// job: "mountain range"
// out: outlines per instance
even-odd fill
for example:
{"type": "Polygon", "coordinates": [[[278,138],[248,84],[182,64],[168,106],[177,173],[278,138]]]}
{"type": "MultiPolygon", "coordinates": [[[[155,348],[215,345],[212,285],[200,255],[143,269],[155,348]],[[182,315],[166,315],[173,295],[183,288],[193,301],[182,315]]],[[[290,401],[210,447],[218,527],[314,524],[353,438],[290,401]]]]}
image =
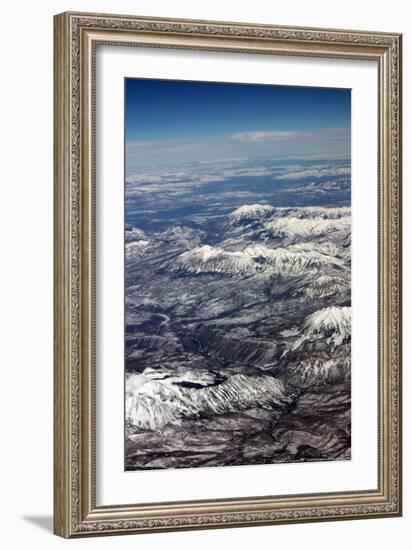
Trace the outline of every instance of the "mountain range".
{"type": "MultiPolygon", "coordinates": [[[[125,346],[126,360],[126,470],[233,465],[316,460],[338,460],[350,458],[351,302],[351,202],[338,206],[315,203],[296,205],[303,186],[312,184],[299,177],[294,184],[294,198],[291,206],[274,204],[258,193],[252,193],[253,201],[240,203],[242,191],[235,193],[231,202],[237,203],[231,210],[204,173],[203,184],[197,179],[191,187],[181,190],[184,206],[178,215],[172,208],[173,197],[165,179],[165,195],[161,199],[157,189],[141,191],[133,179],[130,196],[126,194],[125,346]]],[[[336,174],[336,186],[342,179],[343,169],[336,174]]],[[[289,197],[291,181],[285,191],[289,197]]]]}

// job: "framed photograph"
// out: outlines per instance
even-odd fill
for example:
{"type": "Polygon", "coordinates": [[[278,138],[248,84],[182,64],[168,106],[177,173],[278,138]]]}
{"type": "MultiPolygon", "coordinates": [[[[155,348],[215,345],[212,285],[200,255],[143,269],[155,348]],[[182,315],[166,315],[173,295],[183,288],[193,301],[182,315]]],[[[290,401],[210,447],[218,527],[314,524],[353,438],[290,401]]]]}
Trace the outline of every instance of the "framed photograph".
{"type": "Polygon", "coordinates": [[[62,537],[168,531],[391,516],[401,515],[401,40],[400,34],[65,12],[55,17],[55,474],[54,531],[62,537]]]}

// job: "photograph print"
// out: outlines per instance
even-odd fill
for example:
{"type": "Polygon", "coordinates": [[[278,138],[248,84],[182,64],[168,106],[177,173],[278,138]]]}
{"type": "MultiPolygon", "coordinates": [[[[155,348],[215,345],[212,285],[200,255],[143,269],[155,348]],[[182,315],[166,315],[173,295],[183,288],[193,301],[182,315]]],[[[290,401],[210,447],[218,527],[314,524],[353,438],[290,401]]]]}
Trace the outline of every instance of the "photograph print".
{"type": "Polygon", "coordinates": [[[349,89],[125,78],[125,328],[125,467],[126,471],[348,460],[351,456],[351,93],[349,89]]]}

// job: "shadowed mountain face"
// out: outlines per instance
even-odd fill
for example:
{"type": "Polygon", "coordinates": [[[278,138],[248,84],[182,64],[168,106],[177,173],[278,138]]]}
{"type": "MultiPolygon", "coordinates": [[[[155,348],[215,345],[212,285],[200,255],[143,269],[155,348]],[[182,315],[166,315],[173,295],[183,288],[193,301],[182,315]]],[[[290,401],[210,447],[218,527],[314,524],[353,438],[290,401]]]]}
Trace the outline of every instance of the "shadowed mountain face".
{"type": "Polygon", "coordinates": [[[174,170],[128,177],[126,184],[125,297],[126,403],[125,465],[128,470],[348,459],[350,455],[351,284],[351,251],[350,168],[346,161],[308,161],[283,163],[262,159],[259,164],[246,161],[215,166],[191,165],[174,170]]]}

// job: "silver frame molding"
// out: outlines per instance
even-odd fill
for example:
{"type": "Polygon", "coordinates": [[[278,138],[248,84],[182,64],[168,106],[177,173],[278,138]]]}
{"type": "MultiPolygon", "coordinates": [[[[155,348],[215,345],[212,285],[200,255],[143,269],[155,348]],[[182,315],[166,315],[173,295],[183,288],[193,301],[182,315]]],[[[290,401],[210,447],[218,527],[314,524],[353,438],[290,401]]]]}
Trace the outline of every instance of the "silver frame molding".
{"type": "Polygon", "coordinates": [[[54,305],[55,309],[54,336],[54,533],[64,537],[153,532],[396,516],[401,514],[401,155],[401,34],[392,33],[285,27],[226,22],[183,20],[82,13],[63,13],[55,17],[54,50],[55,54],[54,229],[55,254],[54,305]],[[288,496],[252,497],[112,506],[96,506],[95,450],[95,131],[95,49],[97,44],[105,44],[235,52],[242,54],[288,55],[375,60],[378,65],[378,170],[379,192],[378,223],[379,277],[378,313],[379,405],[378,490],[288,496]]]}

